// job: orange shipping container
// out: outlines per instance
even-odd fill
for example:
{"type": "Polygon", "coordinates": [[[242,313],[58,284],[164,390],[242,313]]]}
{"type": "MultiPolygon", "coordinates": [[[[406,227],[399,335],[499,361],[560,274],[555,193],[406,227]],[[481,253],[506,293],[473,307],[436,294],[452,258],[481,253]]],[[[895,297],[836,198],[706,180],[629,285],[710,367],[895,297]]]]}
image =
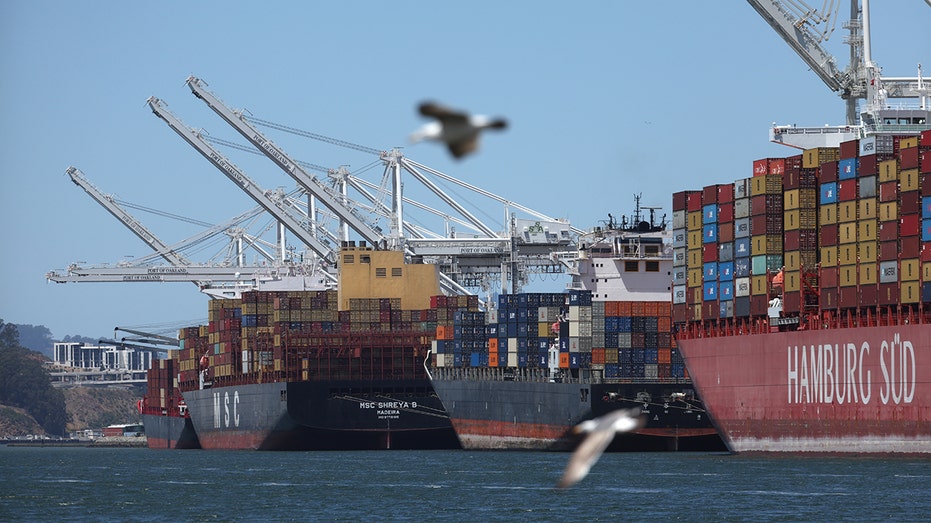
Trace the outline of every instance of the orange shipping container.
{"type": "Polygon", "coordinates": [[[560,353],[559,356],[559,367],[562,368],[569,368],[569,353],[560,353]]]}

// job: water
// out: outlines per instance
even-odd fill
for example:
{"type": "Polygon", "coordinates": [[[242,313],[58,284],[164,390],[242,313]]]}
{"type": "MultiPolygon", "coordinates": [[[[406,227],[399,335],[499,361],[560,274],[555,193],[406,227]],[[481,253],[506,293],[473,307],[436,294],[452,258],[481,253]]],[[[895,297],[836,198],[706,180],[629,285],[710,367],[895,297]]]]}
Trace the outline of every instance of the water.
{"type": "Polygon", "coordinates": [[[0,521],[541,521],[923,521],[931,515],[931,460],[911,458],[868,458],[770,457],[696,453],[606,454],[587,477],[571,490],[554,490],[569,454],[532,452],[401,451],[363,452],[287,452],[157,451],[145,449],[54,448],[0,447],[0,521]]]}

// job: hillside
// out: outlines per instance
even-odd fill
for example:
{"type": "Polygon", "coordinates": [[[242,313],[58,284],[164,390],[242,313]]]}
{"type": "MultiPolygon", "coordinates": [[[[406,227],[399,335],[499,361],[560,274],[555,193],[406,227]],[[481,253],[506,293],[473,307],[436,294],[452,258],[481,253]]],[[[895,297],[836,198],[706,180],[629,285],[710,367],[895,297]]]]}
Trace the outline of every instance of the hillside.
{"type": "Polygon", "coordinates": [[[141,399],[144,393],[144,387],[79,387],[63,388],[68,418],[67,430],[71,431],[89,429],[98,429],[114,424],[141,422],[141,417],[136,407],[136,402],[141,399]]]}
{"type": "Polygon", "coordinates": [[[45,432],[35,419],[23,409],[9,406],[0,405],[0,438],[9,438],[33,435],[38,435],[45,434],[45,432]]]}

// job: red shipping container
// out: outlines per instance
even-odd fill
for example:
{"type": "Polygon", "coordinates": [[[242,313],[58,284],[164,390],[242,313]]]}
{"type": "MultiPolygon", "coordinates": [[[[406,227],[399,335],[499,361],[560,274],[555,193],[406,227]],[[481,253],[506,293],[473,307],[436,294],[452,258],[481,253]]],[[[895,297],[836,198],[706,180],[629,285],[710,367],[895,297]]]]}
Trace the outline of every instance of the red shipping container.
{"type": "Polygon", "coordinates": [[[722,243],[734,242],[734,222],[729,222],[727,223],[720,223],[718,226],[718,241],[722,243]]]}
{"type": "Polygon", "coordinates": [[[859,162],[859,169],[858,173],[860,177],[876,175],[878,171],[878,163],[877,156],[874,154],[861,156],[859,162]]]}
{"type": "Polygon", "coordinates": [[[855,285],[850,287],[839,287],[839,297],[838,301],[840,308],[854,308],[858,307],[859,297],[858,289],[855,285]]]}
{"type": "Polygon", "coordinates": [[[750,314],[753,316],[763,316],[767,315],[769,302],[768,297],[764,295],[752,295],[750,298],[750,314]]]}
{"type": "Polygon", "coordinates": [[[927,150],[919,152],[919,169],[920,173],[927,174],[931,174],[931,150],[927,150]]]}
{"type": "Polygon", "coordinates": [[[799,247],[800,229],[785,231],[784,236],[784,251],[799,251],[799,247]]]}
{"type": "Polygon", "coordinates": [[[769,173],[769,159],[761,159],[753,161],[753,176],[763,176],[769,173]]]}
{"type": "Polygon", "coordinates": [[[898,197],[898,181],[891,181],[879,184],[879,198],[880,202],[889,202],[896,201],[898,197]]]}
{"type": "MultiPolygon", "coordinates": [[[[920,183],[921,185],[921,193],[925,195],[931,195],[931,175],[926,175],[922,174],[920,183]]],[[[931,156],[931,154],[928,155],[931,156]]]]}
{"type": "Polygon", "coordinates": [[[703,188],[702,199],[703,205],[707,205],[713,203],[717,203],[717,189],[718,185],[711,185],[703,188]]]}
{"type": "Polygon", "coordinates": [[[688,195],[687,206],[687,211],[691,212],[698,211],[702,211],[702,191],[689,191],[688,195]]]}
{"type": "Polygon", "coordinates": [[[784,175],[785,171],[785,160],[782,158],[769,159],[769,170],[768,174],[784,175]]]}
{"type": "Polygon", "coordinates": [[[857,179],[849,179],[845,180],[838,181],[838,188],[837,192],[838,196],[838,201],[844,202],[845,201],[854,201],[857,197],[857,179]]]}
{"type": "Polygon", "coordinates": [[[801,294],[799,291],[783,292],[783,308],[785,312],[792,313],[798,313],[801,309],[801,294]]]}
{"type": "Polygon", "coordinates": [[[838,287],[838,273],[839,269],[836,267],[824,267],[821,272],[821,278],[820,285],[822,289],[826,287],[838,287]]]}
{"type": "Polygon", "coordinates": [[[877,303],[881,305],[891,305],[899,303],[900,299],[900,290],[898,281],[893,283],[882,283],[878,284],[878,290],[877,303]]]}
{"type": "Polygon", "coordinates": [[[875,284],[861,284],[859,287],[859,297],[858,301],[860,306],[874,306],[878,304],[878,286],[875,284]]]}
{"type": "Polygon", "coordinates": [[[920,133],[919,145],[922,147],[931,147],[931,130],[925,130],[920,133]]]}
{"type": "Polygon", "coordinates": [[[841,141],[839,149],[840,159],[845,159],[854,158],[858,156],[859,152],[859,140],[854,140],[842,142],[841,141]]]}
{"type": "Polygon", "coordinates": [[[703,262],[707,263],[710,262],[717,261],[718,247],[718,243],[707,243],[703,245],[703,262]]]}
{"type": "Polygon", "coordinates": [[[820,295],[819,302],[821,309],[836,309],[838,305],[838,289],[835,287],[828,288],[822,287],[820,290],[820,295]]]}
{"type": "Polygon", "coordinates": [[[898,259],[899,243],[896,239],[886,241],[881,241],[880,244],[879,253],[880,261],[889,261],[898,259]]]}
{"type": "Polygon", "coordinates": [[[918,258],[921,253],[921,248],[922,244],[920,236],[903,236],[899,242],[900,259],[911,259],[918,258]]]}
{"type": "Polygon", "coordinates": [[[922,262],[931,262],[931,243],[923,242],[921,246],[920,258],[922,262]]]}
{"type": "Polygon", "coordinates": [[[732,202],[728,203],[720,203],[720,199],[719,201],[717,220],[719,224],[727,223],[734,221],[734,205],[732,202]]]}
{"type": "Polygon", "coordinates": [[[704,301],[702,305],[702,319],[718,319],[720,312],[720,306],[718,300],[712,301],[704,301]]]}
{"type": "Polygon", "coordinates": [[[672,210],[675,211],[686,210],[687,206],[687,202],[688,196],[689,191],[682,191],[673,193],[672,206],[672,210]]]}
{"type": "Polygon", "coordinates": [[[901,217],[899,221],[899,234],[902,236],[917,236],[921,233],[920,219],[920,215],[916,214],[908,214],[901,217]]]}
{"type": "Polygon", "coordinates": [[[717,203],[728,203],[733,202],[734,198],[734,184],[718,184],[718,190],[717,203]]]}
{"type": "Polygon", "coordinates": [[[919,147],[910,147],[912,148],[901,149],[899,152],[899,164],[901,169],[910,169],[919,167],[919,147]]]}
{"type": "Polygon", "coordinates": [[[826,162],[820,165],[820,174],[819,178],[821,183],[834,182],[838,180],[838,162],[836,161],[826,162]]]}
{"type": "Polygon", "coordinates": [[[879,238],[881,242],[888,241],[894,241],[898,239],[898,229],[899,221],[892,221],[890,222],[879,222],[879,238]]]}
{"type": "Polygon", "coordinates": [[[918,191],[909,191],[905,192],[900,192],[900,215],[916,214],[920,215],[921,211],[921,193],[918,191]]]}
{"type": "Polygon", "coordinates": [[[830,225],[825,225],[820,228],[821,245],[826,246],[833,246],[838,244],[838,224],[832,224],[830,225]]]}

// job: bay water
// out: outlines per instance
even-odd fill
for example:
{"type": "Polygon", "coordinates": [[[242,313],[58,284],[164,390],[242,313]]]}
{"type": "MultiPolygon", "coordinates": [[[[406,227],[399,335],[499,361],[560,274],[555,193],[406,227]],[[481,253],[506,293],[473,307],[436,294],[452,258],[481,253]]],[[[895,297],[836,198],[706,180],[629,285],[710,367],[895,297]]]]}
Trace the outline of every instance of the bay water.
{"type": "Polygon", "coordinates": [[[434,451],[285,452],[155,450],[132,448],[45,448],[0,446],[0,521],[138,521],[143,522],[272,521],[704,521],[931,521],[931,459],[911,457],[839,457],[744,455],[716,453],[612,453],[604,455],[585,479],[571,489],[554,489],[569,457],[568,453],[434,451]]]}

